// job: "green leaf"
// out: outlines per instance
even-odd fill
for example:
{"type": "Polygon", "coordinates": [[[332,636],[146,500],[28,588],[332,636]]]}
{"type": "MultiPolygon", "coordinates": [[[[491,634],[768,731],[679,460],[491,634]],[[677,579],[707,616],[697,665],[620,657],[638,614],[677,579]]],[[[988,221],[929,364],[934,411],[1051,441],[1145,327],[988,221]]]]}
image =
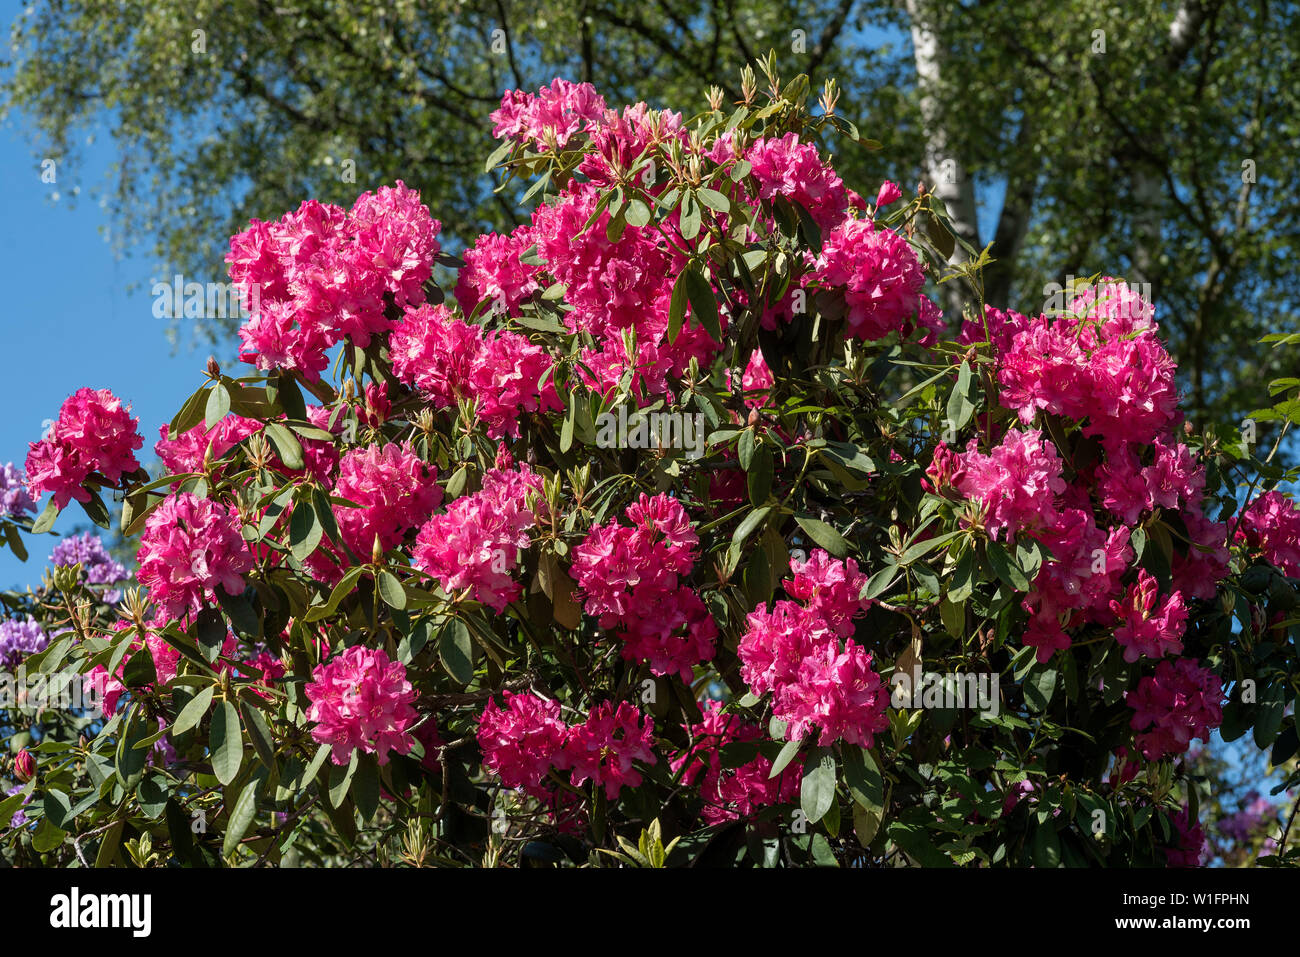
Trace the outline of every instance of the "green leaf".
{"type": "Polygon", "coordinates": [[[695,239],[700,232],[702,210],[692,191],[688,190],[683,195],[680,209],[679,228],[682,238],[689,242],[695,239]]]}
{"type": "Polygon", "coordinates": [[[244,725],[254,749],[262,763],[269,769],[274,769],[276,748],[268,726],[260,709],[245,702],[240,702],[239,709],[244,720],[244,725]]]}
{"type": "Polygon", "coordinates": [[[324,528],[311,502],[300,499],[295,505],[290,520],[290,533],[289,538],[291,554],[300,562],[305,561],[317,548],[324,534],[324,528]]]}
{"type": "Polygon", "coordinates": [[[899,565],[887,565],[871,575],[862,593],[861,597],[865,599],[874,599],[886,592],[901,570],[899,565]]]}
{"type": "Polygon", "coordinates": [[[759,446],[752,457],[749,469],[747,469],[747,487],[751,504],[757,507],[763,505],[767,500],[770,494],[773,476],[774,465],[772,451],[765,446],[759,446]]]}
{"type": "Polygon", "coordinates": [[[667,336],[669,343],[675,342],[683,323],[688,302],[685,275],[685,270],[678,275],[674,283],[670,300],[669,318],[667,332],[667,336]]]}
{"type": "Polygon", "coordinates": [[[1257,746],[1262,749],[1268,749],[1277,737],[1285,711],[1287,701],[1286,688],[1280,681],[1266,688],[1259,697],[1254,724],[1253,737],[1257,746]]]}
{"type": "Polygon", "coordinates": [[[884,791],[883,775],[872,753],[863,748],[845,744],[842,748],[845,782],[856,803],[864,808],[883,811],[884,791]]]}
{"type": "Polygon", "coordinates": [[[214,773],[221,785],[228,785],[236,778],[243,761],[243,742],[239,716],[234,704],[227,699],[222,701],[212,717],[209,741],[210,755],[214,773]]]}
{"type": "Polygon", "coordinates": [[[691,308],[691,315],[711,337],[715,342],[722,343],[722,336],[718,314],[718,305],[711,286],[696,263],[692,263],[685,271],[686,294],[691,308]]]}
{"type": "Polygon", "coordinates": [[[975,381],[968,362],[963,361],[958,374],[958,380],[949,398],[947,405],[948,427],[955,432],[964,427],[974,414],[976,408],[975,381]]]}
{"type": "Polygon", "coordinates": [[[204,658],[210,663],[215,662],[223,647],[227,636],[227,627],[224,619],[216,608],[206,607],[199,611],[196,619],[195,634],[197,645],[204,658]]]}
{"type": "Polygon", "coordinates": [[[345,766],[331,763],[329,778],[329,802],[332,807],[339,808],[347,796],[354,775],[358,766],[359,752],[354,751],[349,764],[345,766]]]}
{"type": "Polygon", "coordinates": [[[473,680],[474,672],[471,635],[465,623],[459,619],[453,618],[446,623],[440,632],[438,642],[438,652],[443,665],[451,676],[462,685],[467,685],[473,680]]]}
{"type": "Polygon", "coordinates": [[[836,783],[836,763],[833,753],[828,749],[819,749],[810,756],[805,764],[800,793],[801,808],[810,824],[820,821],[827,812],[835,799],[836,783]]]}
{"type": "Polygon", "coordinates": [[[738,526],[732,537],[732,545],[738,547],[742,545],[772,510],[772,506],[763,506],[753,510],[738,526]]]}
{"type": "Polygon", "coordinates": [[[291,431],[283,425],[274,422],[265,424],[265,432],[269,440],[274,447],[281,461],[288,470],[301,470],[304,466],[302,447],[291,431]]]}
{"type": "Polygon", "coordinates": [[[350,790],[355,804],[364,821],[370,821],[378,809],[380,794],[380,784],[378,768],[373,755],[359,754],[356,771],[353,778],[350,790]]]}
{"type": "Polygon", "coordinates": [[[833,556],[839,558],[847,557],[849,550],[848,544],[842,536],[831,526],[820,520],[804,514],[796,514],[795,519],[801,528],[819,545],[833,556]]]}
{"type": "Polygon", "coordinates": [[[260,783],[256,779],[251,781],[242,790],[230,814],[226,832],[223,842],[223,856],[229,856],[234,853],[255,817],[257,792],[260,783]]]}
{"type": "Polygon", "coordinates": [[[224,384],[218,382],[209,392],[205,407],[205,429],[210,430],[222,420],[230,412],[231,400],[229,392],[224,384]]]}
{"type": "Polygon", "coordinates": [[[358,566],[348,570],[334,588],[325,604],[311,609],[304,618],[308,621],[314,621],[322,619],[334,613],[343,599],[355,591],[355,585],[364,572],[363,568],[358,566]]]}
{"type": "Polygon", "coordinates": [[[1023,687],[1025,700],[1030,709],[1040,713],[1046,710],[1054,695],[1057,685],[1058,673],[1057,668],[1040,665],[1032,669],[1026,678],[1023,687]]]}
{"type": "Polygon", "coordinates": [[[800,750],[801,742],[798,738],[786,742],[772,765],[769,775],[769,779],[774,778],[782,773],[800,750]]]}
{"type": "Polygon", "coordinates": [[[61,510],[56,506],[54,497],[52,495],[40,514],[33,524],[31,530],[32,534],[43,534],[52,528],[61,510]]]}
{"type": "Polygon", "coordinates": [[[990,563],[996,575],[1018,592],[1028,592],[1031,584],[1024,572],[1012,557],[1006,548],[998,542],[990,540],[987,544],[987,552],[990,563]]]}
{"type": "Polygon", "coordinates": [[[407,603],[407,597],[405,589],[400,580],[389,571],[381,570],[377,577],[377,588],[379,595],[386,604],[395,609],[401,610],[405,608],[407,603]]]}

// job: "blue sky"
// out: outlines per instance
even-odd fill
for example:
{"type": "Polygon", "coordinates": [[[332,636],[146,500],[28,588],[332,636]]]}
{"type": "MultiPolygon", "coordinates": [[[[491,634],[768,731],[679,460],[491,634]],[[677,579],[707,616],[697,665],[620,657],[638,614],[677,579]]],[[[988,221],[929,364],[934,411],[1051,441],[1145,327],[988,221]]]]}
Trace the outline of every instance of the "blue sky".
{"type": "MultiPolygon", "coordinates": [[[[200,383],[208,351],[173,350],[164,333],[166,321],[154,317],[150,287],[157,274],[151,257],[135,254],[116,259],[108,240],[110,213],[97,202],[109,183],[106,174],[114,158],[110,141],[102,135],[86,149],[82,166],[55,165],[56,183],[42,183],[40,157],[34,156],[24,117],[17,117],[0,129],[0,209],[4,209],[5,227],[0,233],[0,286],[8,293],[0,327],[8,361],[0,380],[0,406],[8,411],[0,420],[0,462],[24,463],[29,443],[41,437],[43,420],[54,419],[63,400],[80,386],[110,389],[131,404],[147,442],[141,460],[148,460],[157,429],[200,383]]],[[[30,560],[22,564],[7,549],[0,552],[0,589],[37,581],[55,538],[43,542],[29,541],[30,560]]],[[[75,503],[60,518],[55,530],[64,533],[88,521],[75,503]]]]}

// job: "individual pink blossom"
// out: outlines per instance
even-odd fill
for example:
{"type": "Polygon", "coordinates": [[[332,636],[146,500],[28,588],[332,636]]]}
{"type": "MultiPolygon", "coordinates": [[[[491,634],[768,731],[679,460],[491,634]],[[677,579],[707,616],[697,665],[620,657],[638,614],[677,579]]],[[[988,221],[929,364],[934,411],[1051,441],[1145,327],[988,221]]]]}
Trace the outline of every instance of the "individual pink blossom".
{"type": "Polygon", "coordinates": [[[1187,658],[1160,660],[1153,675],[1143,677],[1135,690],[1128,692],[1126,702],[1134,712],[1130,727],[1140,732],[1135,741],[1145,757],[1151,761],[1185,753],[1193,738],[1208,740],[1208,733],[1222,723],[1222,684],[1218,676],[1187,658]]]}
{"type": "Polygon", "coordinates": [[[559,702],[542,698],[533,693],[516,694],[506,690],[502,694],[506,707],[500,708],[490,698],[479,720],[477,739],[483,754],[484,766],[498,775],[505,787],[535,789],[544,781],[565,746],[569,730],[562,719],[559,702]]]}
{"type": "Polygon", "coordinates": [[[245,586],[241,576],[253,568],[253,561],[240,530],[241,524],[238,512],[232,507],[186,492],[167,497],[146,519],[137,558],[139,565],[139,582],[148,589],[151,600],[174,617],[199,609],[215,600],[214,590],[219,586],[229,595],[241,595],[245,586]]]}
{"type": "Polygon", "coordinates": [[[881,185],[878,191],[875,203],[877,210],[891,204],[902,198],[902,190],[892,181],[886,180],[881,185]]]}
{"type": "Polygon", "coordinates": [[[778,690],[796,681],[803,660],[834,641],[834,633],[824,619],[814,611],[793,601],[778,600],[770,612],[761,606],[747,616],[747,629],[741,639],[738,650],[741,663],[741,675],[753,693],[759,695],[778,690]]]}
{"type": "Polygon", "coordinates": [[[642,783],[642,776],[633,763],[638,761],[650,765],[658,763],[652,747],[654,735],[653,721],[627,702],[619,702],[617,707],[606,701],[591,709],[585,722],[570,729],[558,762],[561,769],[571,769],[573,785],[579,785],[589,780],[597,787],[603,786],[608,800],[615,800],[624,785],[635,787],[642,783]]]}
{"type": "Polygon", "coordinates": [[[1133,663],[1140,657],[1161,658],[1168,654],[1177,655],[1183,651],[1182,637],[1185,631],[1188,613],[1181,594],[1174,590],[1158,601],[1159,585],[1145,569],[1140,569],[1136,583],[1130,586],[1124,602],[1112,601],[1110,606],[1122,623],[1115,631],[1116,641],[1124,647],[1124,659],[1133,663]]]}
{"type": "Polygon", "coordinates": [[[46,491],[53,493],[55,506],[61,509],[72,499],[85,503],[90,501],[90,493],[82,486],[92,475],[109,485],[116,485],[124,475],[138,470],[140,466],[134,452],[143,445],[143,438],[137,431],[138,421],[111,391],[81,388],[63,402],[58,417],[46,437],[30,445],[26,465],[27,486],[33,497],[38,498],[46,491]]]}
{"type": "Polygon", "coordinates": [[[436,469],[423,461],[404,443],[391,443],[349,450],[342,458],[334,495],[361,507],[337,507],[336,514],[341,535],[353,552],[368,561],[377,538],[381,550],[388,551],[401,543],[407,531],[420,526],[442,501],[442,490],[436,483],[436,469]]]}
{"type": "Polygon", "coordinates": [[[407,679],[405,665],[389,659],[383,649],[369,649],[357,644],[328,662],[317,666],[304,690],[311,704],[306,715],[315,725],[312,730],[313,740],[330,745],[332,763],[346,766],[356,750],[376,755],[381,766],[388,762],[390,752],[408,754],[414,740],[409,730],[419,716],[413,706],[417,694],[407,679]]]}
{"type": "Polygon", "coordinates": [[[209,429],[202,422],[174,438],[170,438],[167,424],[159,428],[160,437],[153,449],[171,474],[202,472],[206,461],[214,461],[223,457],[237,444],[245,438],[263,429],[263,422],[235,415],[228,415],[209,429]]]}

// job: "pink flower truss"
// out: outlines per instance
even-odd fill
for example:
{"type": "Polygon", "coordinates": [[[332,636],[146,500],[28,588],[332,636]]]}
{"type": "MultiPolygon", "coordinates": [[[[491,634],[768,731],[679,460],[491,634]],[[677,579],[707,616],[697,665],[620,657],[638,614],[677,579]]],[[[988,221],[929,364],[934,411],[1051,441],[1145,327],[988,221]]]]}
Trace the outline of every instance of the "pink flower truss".
{"type": "Polygon", "coordinates": [[[820,729],[819,744],[824,746],[839,740],[869,748],[873,745],[875,735],[889,726],[887,711],[890,695],[881,678],[872,668],[872,655],[849,639],[842,651],[836,639],[825,643],[802,661],[795,682],[779,690],[774,700],[774,715],[787,722],[787,739],[801,739],[816,727],[820,729]]]}
{"type": "Polygon", "coordinates": [[[245,586],[241,576],[253,567],[253,561],[240,531],[240,520],[236,509],[189,493],[181,493],[165,499],[146,519],[137,558],[140,567],[138,579],[148,590],[152,601],[175,617],[200,608],[214,600],[214,589],[219,586],[229,595],[241,595],[245,586]]]}
{"type": "Polygon", "coordinates": [[[843,289],[847,307],[845,318],[848,335],[867,341],[877,340],[894,331],[905,337],[917,324],[932,331],[942,329],[942,320],[937,307],[922,294],[924,275],[917,255],[903,237],[884,227],[877,227],[871,220],[847,219],[826,236],[811,277],[827,288],[843,289]]]}
{"type": "Polygon", "coordinates": [[[1275,490],[1267,492],[1251,502],[1242,516],[1236,536],[1291,578],[1300,578],[1300,505],[1275,490]]]}
{"type": "Polygon", "coordinates": [[[90,501],[90,493],[81,486],[94,473],[111,485],[116,485],[124,474],[133,472],[140,468],[134,452],[143,445],[143,437],[137,432],[138,419],[130,416],[129,409],[110,391],[81,388],[63,403],[58,417],[48,435],[39,442],[30,444],[26,465],[27,485],[33,497],[38,498],[47,491],[53,494],[56,507],[61,509],[72,499],[85,503],[90,501]]]}
{"type": "Polygon", "coordinates": [[[693,570],[698,538],[681,503],[664,493],[650,498],[644,494],[624,511],[633,527],[611,523],[593,527],[584,542],[575,548],[572,569],[588,614],[598,616],[601,628],[618,629],[625,642],[622,655],[630,660],[649,662],[653,674],[677,674],[689,682],[694,664],[712,659],[717,626],[694,591],[679,581],[693,570]]]}
{"type": "Polygon", "coordinates": [[[1001,443],[988,456],[978,453],[974,438],[963,458],[964,474],[958,487],[965,496],[982,504],[985,511],[984,523],[992,538],[1003,537],[1010,542],[1020,530],[1038,530],[1051,525],[1056,517],[1055,496],[1066,489],[1062,473],[1063,464],[1054,445],[1037,430],[1022,431],[1008,430],[1001,443]]]}
{"type": "Polygon", "coordinates": [[[1210,731],[1221,724],[1223,695],[1220,678],[1188,658],[1159,661],[1153,676],[1143,677],[1135,690],[1128,692],[1126,702],[1135,711],[1131,721],[1132,729],[1144,732],[1137,735],[1136,742],[1145,757],[1152,761],[1185,753],[1194,737],[1207,741],[1210,731]]]}
{"type": "Polygon", "coordinates": [[[801,142],[796,134],[792,132],[778,138],[757,139],[747,150],[745,156],[752,166],[752,174],[759,184],[759,199],[770,200],[778,196],[797,202],[804,207],[823,230],[829,230],[844,219],[848,206],[848,196],[842,181],[830,166],[822,160],[814,144],[801,142]]]}
{"type": "Polygon", "coordinates": [[[823,549],[814,549],[806,561],[791,560],[790,566],[794,576],[793,580],[784,582],[783,587],[791,597],[806,602],[809,608],[823,619],[838,636],[845,637],[852,635],[854,628],[852,619],[863,614],[870,607],[870,601],[860,598],[868,577],[861,573],[855,560],[851,558],[843,561],[833,558],[823,549]]]}
{"type": "Polygon", "coordinates": [[[1124,659],[1134,663],[1141,656],[1157,659],[1169,654],[1180,655],[1183,647],[1182,641],[1188,613],[1181,594],[1175,590],[1158,602],[1159,583],[1144,569],[1140,569],[1137,583],[1130,586],[1124,602],[1112,601],[1109,606],[1121,620],[1121,626],[1115,630],[1115,638],[1124,648],[1124,659]]]}
{"type": "Polygon", "coordinates": [[[491,313],[508,314],[541,288],[537,277],[541,267],[521,263],[520,257],[534,242],[530,225],[521,225],[509,234],[486,233],[479,236],[473,247],[461,255],[466,265],[459,272],[455,295],[464,316],[472,316],[482,302],[491,313]]]}
{"type": "Polygon", "coordinates": [[[558,701],[543,699],[532,693],[520,694],[504,691],[505,708],[500,708],[490,699],[480,718],[477,739],[483,754],[484,766],[498,775],[505,786],[513,788],[536,789],[546,778],[565,745],[569,731],[561,716],[558,701]]]}
{"type": "Polygon", "coordinates": [[[389,762],[389,752],[408,754],[414,740],[409,730],[418,717],[413,705],[417,694],[407,679],[405,665],[389,659],[383,650],[352,646],[329,662],[317,666],[304,690],[311,704],[306,716],[317,725],[312,730],[313,740],[331,745],[331,760],[338,765],[348,764],[355,750],[377,755],[380,766],[389,762]]]}
{"type": "Polygon", "coordinates": [[[520,595],[521,585],[511,577],[522,553],[530,544],[529,530],[535,525],[536,517],[528,505],[530,495],[541,495],[542,478],[525,464],[517,470],[492,469],[484,477],[482,490],[453,501],[444,512],[429,519],[420,530],[414,550],[414,565],[438,579],[444,591],[452,595],[469,588],[472,598],[500,612],[520,595]]]}
{"type": "Polygon", "coordinates": [[[400,379],[416,386],[436,408],[453,408],[460,399],[471,400],[490,437],[518,436],[522,413],[560,408],[553,384],[538,385],[552,363],[545,350],[517,333],[502,331],[485,334],[481,326],[465,324],[442,306],[425,306],[407,313],[391,337],[390,348],[395,372],[400,379]]]}
{"type": "Polygon", "coordinates": [[[798,796],[801,776],[788,768],[774,778],[769,777],[772,761],[761,754],[738,766],[723,768],[721,750],[729,744],[760,741],[764,736],[758,725],[724,713],[721,701],[709,700],[703,704],[703,719],[689,728],[694,745],[675,756],[670,765],[675,774],[686,764],[680,779],[686,786],[697,786],[704,801],[701,817],[710,825],[748,817],[763,807],[791,802],[798,796]]]}
{"type": "Polygon", "coordinates": [[[607,799],[615,800],[624,785],[635,787],[642,783],[642,775],[633,767],[636,760],[651,765],[658,762],[652,748],[654,733],[652,720],[627,702],[620,702],[616,707],[610,702],[603,702],[591,710],[585,723],[571,728],[558,762],[560,769],[571,769],[573,785],[579,785],[589,780],[597,787],[604,786],[607,799]]]}
{"type": "Polygon", "coordinates": [[[376,537],[385,552],[401,543],[407,531],[421,525],[442,500],[442,490],[436,483],[436,469],[424,462],[404,443],[391,443],[350,450],[341,460],[339,478],[334,492],[336,496],[358,504],[359,508],[338,506],[336,513],[340,532],[350,548],[363,560],[369,560],[376,537]]]}
{"type": "Polygon", "coordinates": [[[548,87],[542,87],[535,95],[519,90],[508,91],[503,95],[500,106],[490,117],[494,123],[493,136],[500,139],[509,138],[531,145],[540,151],[548,148],[548,138],[562,150],[574,135],[587,129],[604,114],[606,107],[604,100],[590,83],[575,83],[556,77],[548,87]]]}

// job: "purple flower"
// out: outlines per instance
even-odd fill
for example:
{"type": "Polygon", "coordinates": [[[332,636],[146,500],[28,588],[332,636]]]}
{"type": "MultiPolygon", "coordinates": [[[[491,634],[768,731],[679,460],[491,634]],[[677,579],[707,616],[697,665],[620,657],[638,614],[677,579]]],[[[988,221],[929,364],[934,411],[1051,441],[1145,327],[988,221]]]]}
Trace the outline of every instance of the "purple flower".
{"type": "Polygon", "coordinates": [[[0,518],[21,518],[26,513],[35,512],[35,502],[27,491],[25,472],[17,468],[11,462],[0,466],[0,518]]]}
{"type": "MultiPolygon", "coordinates": [[[[27,824],[27,819],[21,808],[14,813],[10,825],[13,829],[21,828],[27,824]]],[[[6,797],[12,796],[22,790],[24,785],[20,783],[15,785],[4,792],[6,797]]],[[[30,803],[31,795],[28,795],[21,804],[25,805],[30,803]]]]}
{"type": "Polygon", "coordinates": [[[28,617],[25,621],[17,619],[0,619],[0,664],[7,668],[15,667],[25,657],[43,650],[49,644],[49,639],[34,619],[28,617]]]}
{"type": "MultiPolygon", "coordinates": [[[[98,536],[88,532],[63,539],[55,545],[49,560],[56,566],[67,566],[81,564],[85,582],[94,585],[109,585],[129,578],[129,572],[123,564],[112,559],[98,536]]],[[[116,599],[105,595],[111,605],[116,599]]]]}

